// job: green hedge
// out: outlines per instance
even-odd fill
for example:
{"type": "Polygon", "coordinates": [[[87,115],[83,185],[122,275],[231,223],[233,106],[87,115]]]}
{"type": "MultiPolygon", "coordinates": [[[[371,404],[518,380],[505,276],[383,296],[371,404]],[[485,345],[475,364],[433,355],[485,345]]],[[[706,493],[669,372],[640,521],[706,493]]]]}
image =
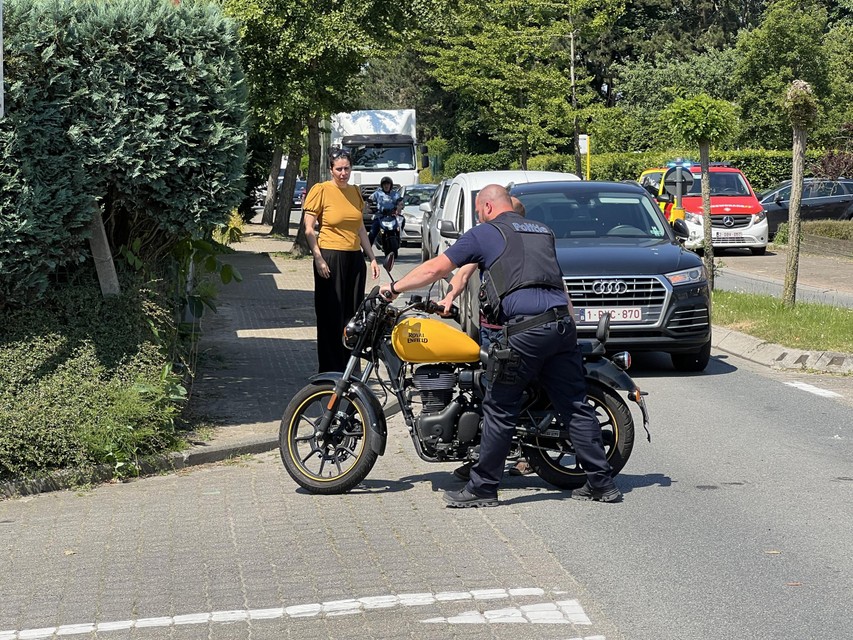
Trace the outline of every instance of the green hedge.
{"type": "Polygon", "coordinates": [[[172,374],[163,340],[171,329],[168,298],[138,280],[125,276],[122,296],[104,299],[100,294],[94,272],[85,268],[65,287],[50,290],[38,307],[1,313],[4,330],[0,340],[0,480],[62,468],[109,464],[120,475],[134,475],[140,457],[174,447],[179,442],[174,423],[182,394],[177,377],[172,374]]]}
{"type": "Polygon", "coordinates": [[[184,0],[177,5],[171,0],[5,0],[5,29],[6,117],[0,123],[0,307],[34,302],[46,293],[51,278],[61,267],[88,259],[87,226],[97,212],[103,214],[113,251],[138,239],[142,255],[162,256],[181,238],[197,235],[227,220],[230,210],[240,202],[245,154],[245,88],[236,51],[236,31],[215,3],[204,0],[184,0]]]}

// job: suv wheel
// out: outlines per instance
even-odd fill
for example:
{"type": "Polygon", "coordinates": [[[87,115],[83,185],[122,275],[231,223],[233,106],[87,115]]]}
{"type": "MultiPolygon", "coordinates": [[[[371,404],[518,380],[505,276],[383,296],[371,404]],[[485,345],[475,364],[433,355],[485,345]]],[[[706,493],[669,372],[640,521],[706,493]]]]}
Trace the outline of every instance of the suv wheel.
{"type": "Polygon", "coordinates": [[[750,248],[751,254],[754,255],[765,255],[767,250],[766,246],[764,247],[754,247],[750,248]]]}
{"type": "Polygon", "coordinates": [[[679,371],[686,372],[700,372],[704,371],[710,360],[711,340],[701,347],[699,351],[691,353],[671,353],[670,355],[674,368],[679,371]]]}

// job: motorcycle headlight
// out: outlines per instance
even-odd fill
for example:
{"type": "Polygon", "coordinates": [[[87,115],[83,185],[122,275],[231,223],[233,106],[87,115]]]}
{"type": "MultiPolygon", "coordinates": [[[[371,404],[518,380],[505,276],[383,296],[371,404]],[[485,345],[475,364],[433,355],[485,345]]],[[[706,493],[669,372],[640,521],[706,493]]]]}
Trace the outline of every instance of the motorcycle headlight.
{"type": "Polygon", "coordinates": [[[357,343],[360,327],[353,318],[344,328],[342,339],[343,345],[348,349],[352,350],[357,343]]]}
{"type": "Polygon", "coordinates": [[[765,220],[767,216],[767,214],[766,210],[762,210],[759,214],[755,214],[754,224],[760,223],[761,222],[765,220]]]}
{"type": "Polygon", "coordinates": [[[704,265],[665,274],[665,277],[675,286],[702,282],[707,280],[707,275],[704,265]]]}

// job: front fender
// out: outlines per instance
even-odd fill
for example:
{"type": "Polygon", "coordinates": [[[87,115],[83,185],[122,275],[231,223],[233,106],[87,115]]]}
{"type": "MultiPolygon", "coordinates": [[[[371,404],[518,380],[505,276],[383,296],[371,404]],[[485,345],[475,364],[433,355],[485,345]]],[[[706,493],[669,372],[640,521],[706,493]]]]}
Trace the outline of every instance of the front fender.
{"type": "MultiPolygon", "coordinates": [[[[383,409],[377,398],[361,380],[353,380],[349,390],[364,406],[368,414],[366,417],[369,428],[379,435],[378,446],[373,448],[378,455],[384,455],[387,439],[387,425],[383,409]]],[[[313,376],[308,380],[312,384],[328,383],[336,384],[343,375],[339,372],[324,372],[313,376]]]]}

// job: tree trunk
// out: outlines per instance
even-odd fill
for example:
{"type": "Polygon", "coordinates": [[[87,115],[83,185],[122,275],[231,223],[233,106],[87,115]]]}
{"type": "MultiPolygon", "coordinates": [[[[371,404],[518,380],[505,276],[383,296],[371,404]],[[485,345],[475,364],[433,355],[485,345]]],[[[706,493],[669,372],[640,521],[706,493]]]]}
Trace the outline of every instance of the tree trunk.
{"type": "Polygon", "coordinates": [[[714,255],[712,239],[712,226],[709,165],[710,145],[709,141],[700,141],[701,189],[703,212],[703,259],[706,269],[708,277],[709,289],[713,291],[714,287],[714,255]]]}
{"type": "Polygon", "coordinates": [[[274,220],[274,215],[277,191],[278,189],[278,180],[283,152],[281,146],[277,144],[274,150],[270,168],[270,172],[268,177],[266,197],[264,205],[264,210],[262,218],[262,223],[266,225],[272,225],[274,220]]]}
{"type": "Polygon", "coordinates": [[[570,71],[571,93],[571,99],[573,114],[573,141],[575,165],[575,172],[579,177],[583,176],[582,170],[581,157],[579,146],[579,125],[577,113],[578,107],[576,88],[575,69],[575,34],[573,30],[570,34],[570,71]]]}
{"type": "Polygon", "coordinates": [[[300,140],[291,144],[288,152],[287,165],[278,204],[276,210],[275,221],[272,228],[272,232],[284,236],[289,237],[289,224],[292,207],[292,197],[294,193],[297,176],[302,156],[302,142],[300,140]]]}
{"type": "Polygon", "coordinates": [[[121,294],[120,286],[105,229],[101,212],[99,207],[95,207],[93,218],[90,224],[91,236],[89,241],[101,290],[104,297],[121,294]]]}
{"type": "MultiPolygon", "coordinates": [[[[308,147],[309,165],[307,179],[307,188],[309,192],[313,185],[321,181],[321,165],[322,157],[320,123],[320,117],[312,114],[308,119],[308,147]]],[[[304,230],[304,213],[296,233],[296,237],[290,254],[295,257],[301,257],[310,254],[304,230]]]]}
{"type": "Polygon", "coordinates": [[[802,197],[805,153],[808,133],[806,129],[794,127],[793,132],[793,157],[791,193],[789,207],[789,239],[785,278],[782,297],[783,303],[786,307],[794,307],[796,300],[796,289],[798,274],[799,253],[801,240],[800,209],[802,197]]]}

